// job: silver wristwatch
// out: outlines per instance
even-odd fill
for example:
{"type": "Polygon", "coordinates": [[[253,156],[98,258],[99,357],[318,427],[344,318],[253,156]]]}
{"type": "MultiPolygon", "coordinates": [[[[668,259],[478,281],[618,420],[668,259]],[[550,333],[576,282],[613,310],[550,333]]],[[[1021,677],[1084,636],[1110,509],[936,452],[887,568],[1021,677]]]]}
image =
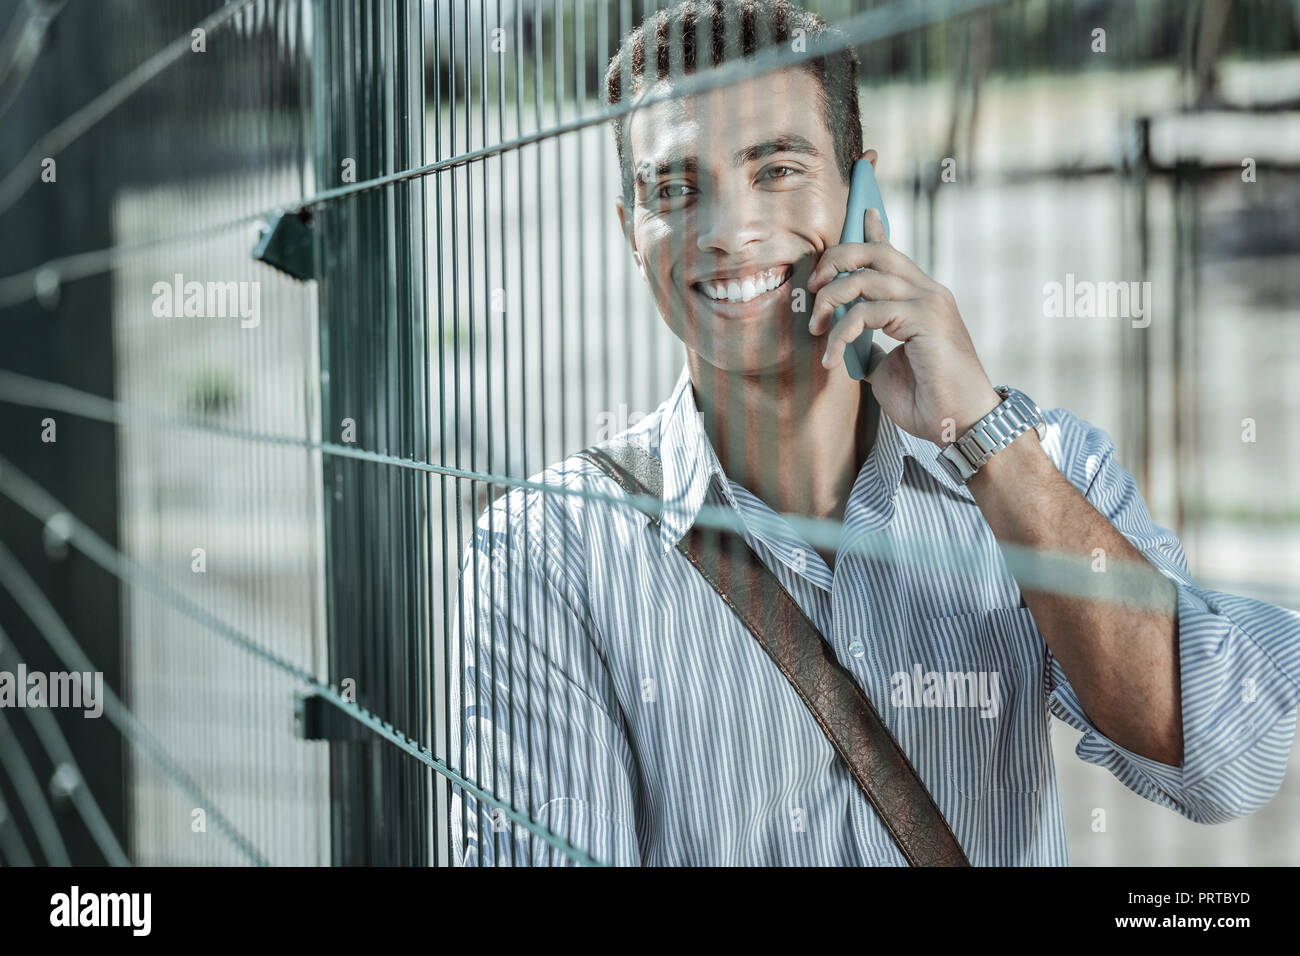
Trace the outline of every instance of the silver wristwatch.
{"type": "Polygon", "coordinates": [[[957,482],[964,484],[997,452],[1008,446],[1031,427],[1035,428],[1041,441],[1046,436],[1046,423],[1042,412],[1032,399],[1017,389],[1003,385],[995,388],[1003,400],[998,406],[938,454],[937,461],[957,482]]]}

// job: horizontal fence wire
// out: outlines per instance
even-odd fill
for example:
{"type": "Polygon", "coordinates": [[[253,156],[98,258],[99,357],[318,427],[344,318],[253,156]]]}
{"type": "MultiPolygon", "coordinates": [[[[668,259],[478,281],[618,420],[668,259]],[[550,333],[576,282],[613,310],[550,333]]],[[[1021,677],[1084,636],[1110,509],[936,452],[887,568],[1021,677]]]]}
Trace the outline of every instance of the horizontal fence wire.
{"type": "MultiPolygon", "coordinates": [[[[92,276],[115,267],[127,258],[178,244],[200,241],[234,229],[269,220],[278,215],[303,213],[332,202],[447,171],[602,124],[677,98],[730,85],[750,75],[795,65],[840,50],[889,38],[986,8],[1006,4],[1010,0],[946,0],[924,5],[902,2],[871,10],[838,24],[836,36],[811,50],[780,48],[763,51],[747,60],[702,69],[682,79],[672,92],[649,92],[636,99],[530,133],[405,170],[326,190],[306,198],[182,233],[52,259],[20,273],[0,277],[0,307],[13,306],[39,296],[41,287],[92,276]]],[[[73,115],[48,136],[62,149],[95,124],[92,119],[73,115]],[[55,136],[67,126],[75,132],[55,136]]],[[[145,77],[130,77],[122,90],[110,91],[118,104],[163,68],[159,65],[145,77]]],[[[53,154],[35,147],[28,156],[28,165],[37,170],[39,157],[53,154]]],[[[17,191],[10,204],[36,179],[35,173],[21,187],[9,186],[17,191]]],[[[3,199],[9,176],[0,183],[0,213],[4,208],[3,199]]],[[[106,113],[100,106],[91,111],[95,121],[106,113]]]]}
{"type": "Polygon", "coordinates": [[[29,0],[13,18],[5,35],[0,38],[0,117],[2,117],[18,96],[40,54],[46,34],[66,4],[67,0],[29,0]]]}
{"type": "MultiPolygon", "coordinates": [[[[130,743],[155,764],[178,787],[203,807],[211,808],[208,813],[217,828],[248,861],[263,866],[267,862],[248,840],[205,795],[203,791],[145,726],[139,723],[112,689],[106,686],[104,690],[104,715],[130,743]]],[[[0,541],[0,582],[24,610],[62,663],[75,673],[98,672],[93,662],[86,656],[79,643],[63,623],[56,609],[5,545],[0,541]]]]}
{"type": "Polygon", "coordinates": [[[0,765],[16,791],[43,853],[50,866],[70,866],[70,858],[49,800],[4,711],[0,709],[0,765]]]}
{"type": "MultiPolygon", "coordinates": [[[[0,179],[0,215],[9,209],[40,177],[42,159],[60,153],[120,107],[134,94],[169,67],[191,53],[192,31],[187,31],[89,103],[54,127],[38,140],[10,172],[0,179]]],[[[213,31],[230,22],[256,0],[232,0],[219,10],[195,25],[194,30],[213,31]]]]}
{"type": "MultiPolygon", "coordinates": [[[[123,583],[139,587],[257,659],[288,674],[350,718],[503,813],[537,837],[578,862],[593,866],[601,863],[580,848],[572,846],[457,772],[413,737],[350,700],[291,661],[282,658],[118,552],[4,458],[0,456],[0,492],[44,525],[57,520],[65,541],[123,583]]],[[[58,615],[0,543],[0,575],[9,590],[27,606],[42,612],[31,615],[48,639],[58,632],[50,625],[58,615]]],[[[105,714],[135,742],[149,739],[114,695],[106,689],[105,714]]],[[[56,650],[73,671],[95,671],[94,665],[81,654],[73,637],[66,632],[58,636],[56,650]]],[[[209,813],[249,859],[264,866],[267,861],[214,810],[209,813]]],[[[169,758],[168,775],[198,800],[201,793],[169,758]]],[[[156,747],[144,747],[151,759],[162,756],[156,747]]]]}
{"type": "MultiPolygon", "coordinates": [[[[613,506],[632,508],[654,518],[687,513],[682,507],[648,495],[608,494],[559,483],[526,479],[414,460],[339,444],[284,435],[268,435],[162,415],[142,408],[124,408],[120,403],[62,385],[42,381],[0,370],[0,400],[14,404],[57,410],[119,425],[141,420],[156,426],[194,430],[236,441],[286,446],[388,467],[421,471],[450,478],[481,482],[487,485],[522,489],[613,506]]],[[[729,507],[705,505],[693,513],[700,528],[739,533],[750,527],[777,534],[788,524],[815,548],[842,549],[846,552],[974,576],[980,572],[987,555],[977,547],[920,536],[904,539],[904,550],[896,546],[897,537],[869,531],[848,542],[842,540],[842,524],[832,519],[818,519],[792,513],[741,517],[729,507]]],[[[1104,576],[1094,573],[1094,556],[1040,549],[1006,542],[1000,546],[1008,566],[1027,589],[1104,601],[1146,610],[1169,610],[1167,602],[1157,589],[1166,577],[1145,565],[1114,563],[1104,576]]],[[[302,678],[303,671],[256,646],[249,648],[302,678]]],[[[0,468],[0,483],[6,472],[0,468]]]]}
{"type": "Polygon", "coordinates": [[[35,865],[35,861],[27,847],[16,821],[5,798],[0,793],[0,857],[13,866],[30,867],[35,865]]]}
{"type": "MultiPolygon", "coordinates": [[[[401,172],[318,193],[309,198],[218,224],[210,224],[183,236],[169,236],[44,263],[24,275],[0,281],[0,298],[9,303],[72,278],[85,277],[121,265],[127,256],[175,247],[178,243],[204,239],[271,216],[276,211],[301,212],[418,177],[461,168],[519,148],[604,123],[635,108],[645,108],[658,101],[654,96],[588,116],[557,123],[502,143],[458,152],[453,157],[401,172]]],[[[208,427],[204,431],[233,439],[291,446],[333,456],[428,471],[454,479],[486,482],[488,487],[523,487],[550,493],[578,493],[572,489],[537,484],[517,479],[486,469],[450,467],[426,462],[415,462],[341,445],[208,427]]],[[[843,45],[888,36],[946,16],[949,7],[922,12],[894,7],[871,12],[845,25],[843,45]]],[[[702,72],[687,81],[689,89],[702,91],[736,81],[755,68],[773,68],[801,61],[806,55],[780,50],[766,62],[734,64],[702,72]]],[[[833,522],[817,523],[796,517],[793,523],[815,545],[833,547],[842,530],[833,522]]],[[[239,633],[199,618],[250,652],[306,681],[310,677],[257,644],[241,642],[239,633]]],[[[737,516],[722,509],[707,509],[697,517],[701,527],[717,526],[740,531],[737,516]]],[[[961,564],[950,554],[930,557],[953,570],[961,564]]],[[[470,342],[470,393],[475,393],[472,336],[470,342]]],[[[660,507],[658,502],[647,500],[632,503],[652,512],[660,507]]],[[[952,7],[970,11],[988,3],[953,4],[952,7]]],[[[867,554],[872,542],[866,539],[856,546],[867,554]]],[[[138,415],[154,426],[160,423],[156,416],[138,415]]],[[[470,436],[471,455],[478,445],[474,435],[470,436]]],[[[61,124],[61,130],[76,129],[78,124],[61,124]]],[[[115,415],[100,418],[121,425],[115,415]]],[[[1117,574],[1107,579],[1114,584],[1121,576],[1117,574]]],[[[490,340],[482,343],[490,351],[490,340]]]]}
{"type": "MultiPolygon", "coordinates": [[[[52,765],[57,768],[55,777],[60,789],[71,801],[106,861],[113,866],[130,866],[129,859],[113,831],[91,789],[87,784],[72,749],[54,717],[44,708],[30,708],[26,713],[52,765]]],[[[25,665],[8,644],[5,630],[0,626],[0,667],[13,673],[25,665]]],[[[0,563],[6,564],[11,572],[15,563],[12,555],[0,541],[0,563]]],[[[4,578],[5,572],[0,570],[0,578],[4,578]]]]}
{"type": "MultiPolygon", "coordinates": [[[[554,122],[542,124],[542,19],[535,19],[534,56],[537,130],[506,136],[505,80],[497,86],[497,141],[488,143],[486,20],[480,19],[478,142],[474,144],[469,23],[464,23],[464,75],[458,79],[454,57],[451,71],[449,156],[441,157],[443,99],[437,99],[434,161],[324,189],[243,215],[175,233],[51,258],[0,280],[0,308],[47,298],[62,285],[116,270],[139,257],[209,241],[282,214],[327,213],[368,194],[428,178],[436,188],[451,190],[446,213],[454,251],[462,230],[468,235],[460,259],[450,259],[451,318],[442,315],[444,289],[440,256],[437,293],[438,329],[425,329],[428,342],[438,335],[437,351],[428,360],[438,364],[439,382],[427,384],[425,407],[439,418],[431,427],[439,439],[440,460],[423,460],[321,439],[215,424],[202,417],[186,418],[97,395],[92,392],[0,370],[0,401],[31,408],[57,410],[124,429],[133,425],[191,433],[222,442],[294,449],[325,460],[351,461],[426,476],[442,506],[436,520],[442,529],[441,569],[430,568],[424,600],[433,603],[440,586],[445,640],[450,641],[455,565],[446,548],[453,523],[459,541],[467,540],[461,517],[467,503],[475,512],[501,490],[516,489],[663,516],[673,507],[651,497],[602,494],[562,483],[529,479],[527,442],[521,458],[511,457],[511,394],[528,429],[530,383],[526,374],[513,383],[508,374],[516,362],[526,372],[528,361],[509,351],[509,329],[494,343],[491,324],[478,330],[471,321],[462,340],[460,309],[464,303],[471,315],[485,308],[494,291],[491,276],[510,267],[504,247],[496,256],[484,236],[482,258],[476,262],[474,206],[488,232],[488,188],[507,196],[507,161],[522,164],[525,147],[536,147],[538,181],[542,170],[541,147],[554,145],[559,159],[562,139],[672,99],[724,87],[765,71],[796,65],[816,56],[893,37],[1006,4],[1007,0],[955,0],[949,3],[892,3],[837,22],[835,38],[803,53],[784,48],[766,50],[751,59],[698,70],[665,94],[653,94],[587,113],[581,76],[566,78],[557,25],[554,87],[556,96],[554,122]],[[471,403],[484,394],[485,436],[479,433],[479,413],[470,413],[465,436],[457,410],[466,394],[471,403]],[[575,98],[580,116],[564,119],[559,95],[571,81],[577,83],[575,98]],[[461,273],[482,276],[482,290],[470,288],[462,304],[461,273]],[[494,423],[495,397],[504,394],[501,420],[494,423]],[[463,349],[468,355],[468,373],[463,373],[458,359],[463,349]],[[454,366],[450,380],[442,380],[449,358],[454,366]],[[497,449],[497,431],[504,433],[504,452],[497,449]],[[494,355],[502,355],[494,383],[494,355]],[[464,116],[457,116],[456,102],[464,102],[464,116]],[[476,354],[492,360],[481,369],[476,354]],[[467,439],[469,462],[460,460],[467,439]],[[461,485],[469,481],[468,500],[461,485]],[[454,448],[454,463],[445,459],[454,448]]],[[[95,533],[7,460],[0,457],[0,491],[44,526],[66,529],[66,541],[127,587],[137,588],[205,628],[261,665],[283,673],[347,717],[500,813],[574,862],[591,865],[606,862],[585,846],[539,823],[511,797],[500,796],[498,787],[455,764],[449,742],[446,758],[437,757],[438,717],[424,727],[400,727],[345,697],[316,671],[254,638],[250,632],[189,596],[95,533]]],[[[794,531],[815,548],[846,551],[899,564],[939,569],[954,576],[977,575],[989,556],[977,547],[919,537],[898,543],[882,534],[868,534],[845,544],[841,523],[782,513],[775,519],[740,517],[733,509],[706,505],[693,517],[699,528],[730,531],[794,531]]],[[[1168,611],[1167,599],[1158,587],[1168,580],[1150,567],[1113,563],[1104,576],[1093,573],[1091,556],[1047,552],[1005,543],[999,550],[1021,588],[1168,611]]],[[[0,181],[0,214],[15,204],[37,180],[39,160],[73,144],[181,58],[190,47],[188,33],[167,46],[39,139],[20,164],[0,181]]],[[[25,607],[53,648],[77,644],[31,580],[21,581],[22,568],[0,544],[0,579],[25,607]]],[[[126,739],[157,763],[173,783],[204,806],[211,807],[197,785],[115,698],[105,710],[126,739]]],[[[559,341],[550,343],[562,355],[571,354],[573,338],[585,339],[591,304],[581,299],[573,322],[559,325],[559,341]]],[[[219,809],[208,814],[249,862],[270,863],[219,809]]],[[[121,849],[93,814],[93,798],[81,811],[108,858],[121,861],[121,849]]],[[[258,0],[238,0],[199,22],[204,29],[218,30],[258,0]]],[[[515,44],[515,102],[521,121],[523,104],[521,45],[515,44]]],[[[579,212],[588,183],[579,164],[574,186],[557,182],[557,190],[574,192],[579,212]]],[[[430,690],[458,678],[443,657],[441,683],[436,678],[438,663],[429,663],[430,690]]],[[[565,401],[550,411],[557,420],[561,444],[567,439],[565,401]]],[[[530,411],[535,420],[546,420],[544,371],[539,383],[544,403],[530,411]]],[[[562,272],[565,241],[563,217],[555,223],[562,272]]],[[[442,244],[444,205],[439,192],[435,236],[442,244]]],[[[604,38],[611,9],[601,8],[600,35],[604,38]]],[[[507,230],[506,203],[500,202],[500,234],[507,230]]],[[[444,734],[460,715],[441,714],[444,734]]],[[[586,350],[582,350],[582,388],[587,389],[586,350]]],[[[526,268],[522,254],[517,262],[520,285],[526,268]]],[[[527,344],[521,310],[518,341],[527,344]]],[[[334,423],[321,421],[319,434],[326,436],[334,423]]],[[[435,694],[430,706],[436,711],[446,701],[435,694]]],[[[53,760],[68,753],[56,746],[50,749],[53,760]]],[[[52,846],[47,832],[42,841],[47,857],[52,846]]],[[[0,757],[5,757],[4,732],[0,729],[0,757]]],[[[610,368],[604,368],[605,388],[610,391],[610,368]]],[[[591,267],[579,250],[579,269],[591,267]]],[[[585,297],[587,282],[580,272],[579,287],[585,297]]],[[[542,426],[542,451],[551,437],[542,426]]],[[[602,301],[600,315],[609,315],[609,302],[602,301]]],[[[520,4],[510,6],[520,25],[520,4]]],[[[67,652],[65,663],[85,656],[67,652]]],[[[584,410],[588,403],[585,390],[578,402],[584,410]]],[[[523,206],[522,176],[518,202],[523,206]]],[[[437,644],[424,649],[436,655],[437,644]]]]}

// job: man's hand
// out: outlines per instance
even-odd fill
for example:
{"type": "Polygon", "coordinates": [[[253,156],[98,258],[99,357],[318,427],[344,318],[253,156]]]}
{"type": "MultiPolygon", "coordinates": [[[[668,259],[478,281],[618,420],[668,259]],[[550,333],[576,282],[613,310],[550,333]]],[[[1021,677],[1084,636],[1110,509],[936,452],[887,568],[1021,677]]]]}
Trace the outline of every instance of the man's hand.
{"type": "Polygon", "coordinates": [[[888,243],[878,211],[869,208],[864,221],[865,243],[842,243],[826,250],[809,278],[807,289],[815,295],[809,327],[814,336],[827,333],[836,307],[863,296],[830,333],[823,363],[828,369],[842,363],[845,348],[867,329],[878,330],[901,343],[866,375],[876,399],[889,418],[910,433],[943,446],[951,442],[1001,402],[981,364],[951,292],[925,274],[915,263],[888,243]]]}
{"type": "MultiPolygon", "coordinates": [[[[1180,766],[1184,750],[1178,652],[1177,589],[1059,472],[1031,429],[977,472],[968,487],[997,540],[1051,553],[1086,555],[1098,547],[1115,559],[1144,566],[1158,584],[1160,603],[1155,609],[1135,608],[1103,597],[1098,599],[1041,590],[1021,580],[1024,599],[1048,646],[1059,660],[1093,725],[1122,747],[1170,766],[1180,766]]],[[[980,363],[951,293],[887,243],[878,213],[867,210],[864,233],[871,241],[829,247],[809,278],[808,288],[815,293],[810,330],[814,335],[826,334],[835,307],[865,295],[831,333],[824,363],[829,368],[842,362],[844,348],[866,329],[879,330],[901,342],[866,376],[882,409],[907,432],[946,446],[1001,401],[980,363]],[[953,426],[945,436],[944,419],[953,426]]],[[[1077,590],[1096,584],[1096,575],[1082,569],[1077,590]]]]}

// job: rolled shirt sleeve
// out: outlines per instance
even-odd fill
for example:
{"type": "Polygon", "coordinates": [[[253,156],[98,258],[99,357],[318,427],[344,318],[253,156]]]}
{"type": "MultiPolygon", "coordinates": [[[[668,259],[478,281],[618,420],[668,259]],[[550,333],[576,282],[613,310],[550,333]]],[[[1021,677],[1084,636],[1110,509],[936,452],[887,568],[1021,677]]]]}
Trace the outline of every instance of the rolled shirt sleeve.
{"type": "MultiPolygon", "coordinates": [[[[635,764],[612,683],[569,582],[551,577],[544,559],[548,529],[555,537],[564,512],[531,494],[526,508],[522,491],[505,497],[481,516],[462,566],[460,614],[453,629],[450,651],[450,763],[469,780],[595,861],[620,865],[640,865],[634,811],[636,804],[635,764]],[[524,518],[533,508],[550,510],[555,522],[529,521],[530,535],[524,532],[524,518]]],[[[451,806],[452,860],[459,865],[574,865],[578,861],[458,785],[453,785],[451,806]]]]}
{"type": "Polygon", "coordinates": [[[1266,603],[1198,587],[1191,577],[1181,544],[1173,533],[1153,522],[1132,475],[1116,461],[1114,444],[1105,432],[1057,408],[1048,413],[1048,422],[1059,426],[1061,470],[1094,506],[1177,588],[1179,658],[1184,745],[1184,761],[1177,768],[1139,755],[1110,740],[1091,723],[1057,659],[1048,651],[1048,686],[1050,712],[1085,734],[1075,749],[1081,759],[1105,767],[1128,788],[1201,824],[1225,822],[1260,809],[1275,795],[1283,779],[1295,731],[1300,694],[1300,613],[1266,603]]]}

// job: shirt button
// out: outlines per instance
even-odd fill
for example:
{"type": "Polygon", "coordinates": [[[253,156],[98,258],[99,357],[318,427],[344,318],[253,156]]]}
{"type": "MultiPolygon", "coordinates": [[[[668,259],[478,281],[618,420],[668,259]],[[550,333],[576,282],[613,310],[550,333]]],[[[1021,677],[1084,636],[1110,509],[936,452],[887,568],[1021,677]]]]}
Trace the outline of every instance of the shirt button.
{"type": "Polygon", "coordinates": [[[855,640],[849,645],[848,649],[851,655],[856,658],[861,658],[865,652],[865,646],[863,642],[855,640]]]}

